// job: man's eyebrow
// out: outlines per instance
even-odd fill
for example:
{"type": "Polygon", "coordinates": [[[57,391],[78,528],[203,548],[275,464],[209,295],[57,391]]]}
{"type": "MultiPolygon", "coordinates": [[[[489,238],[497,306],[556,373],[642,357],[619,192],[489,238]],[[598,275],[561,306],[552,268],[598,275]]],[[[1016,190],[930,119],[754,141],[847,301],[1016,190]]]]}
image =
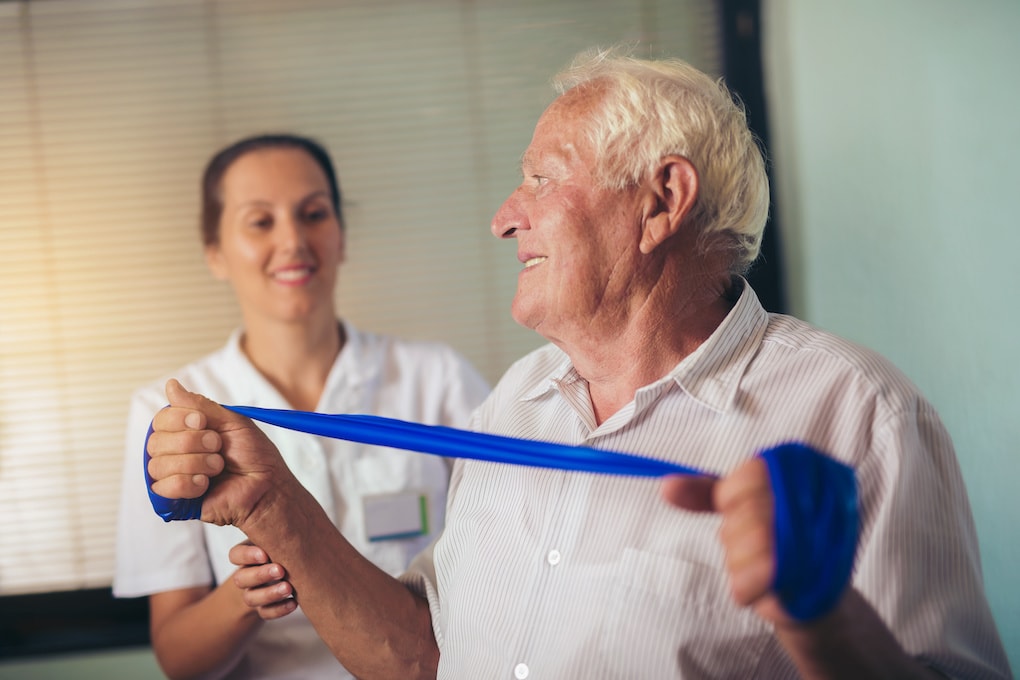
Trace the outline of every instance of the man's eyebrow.
{"type": "MultiPolygon", "coordinates": [[[[541,168],[546,169],[550,169],[558,164],[562,165],[568,163],[572,157],[576,154],[572,145],[568,145],[564,148],[560,149],[543,151],[541,155],[541,168]]],[[[526,169],[533,168],[539,165],[539,161],[531,151],[527,150],[522,155],[520,161],[521,174],[524,175],[526,169]]]]}
{"type": "Polygon", "coordinates": [[[532,156],[527,149],[521,155],[519,161],[519,169],[522,175],[524,174],[524,168],[530,165],[532,156]]]}

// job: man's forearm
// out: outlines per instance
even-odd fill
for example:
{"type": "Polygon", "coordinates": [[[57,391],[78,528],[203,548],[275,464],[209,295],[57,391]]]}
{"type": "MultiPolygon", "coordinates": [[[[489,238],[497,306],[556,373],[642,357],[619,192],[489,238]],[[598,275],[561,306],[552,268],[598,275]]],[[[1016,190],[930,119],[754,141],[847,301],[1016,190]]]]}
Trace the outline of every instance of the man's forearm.
{"type": "Polygon", "coordinates": [[[272,489],[240,528],[277,563],[284,567],[298,602],[324,641],[349,671],[360,678],[435,678],[439,655],[427,603],[361,555],[339,532],[313,497],[297,483],[288,482],[272,489]]]}

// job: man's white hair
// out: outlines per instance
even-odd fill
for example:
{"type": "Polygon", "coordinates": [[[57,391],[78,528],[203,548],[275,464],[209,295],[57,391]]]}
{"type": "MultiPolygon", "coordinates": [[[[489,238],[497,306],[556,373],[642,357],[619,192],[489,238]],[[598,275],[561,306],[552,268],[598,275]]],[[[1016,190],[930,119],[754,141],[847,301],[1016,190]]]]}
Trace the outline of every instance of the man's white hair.
{"type": "Polygon", "coordinates": [[[666,155],[679,155],[691,161],[699,176],[699,194],[686,224],[699,230],[704,247],[724,247],[732,252],[731,268],[734,273],[745,273],[758,255],[769,208],[769,186],[762,151],[748,127],[744,107],[720,80],[715,80],[680,59],[642,60],[613,49],[582,52],[552,82],[561,95],[575,88],[597,88],[598,100],[587,122],[587,134],[598,164],[594,175],[604,188],[622,189],[640,182],[666,155]]]}

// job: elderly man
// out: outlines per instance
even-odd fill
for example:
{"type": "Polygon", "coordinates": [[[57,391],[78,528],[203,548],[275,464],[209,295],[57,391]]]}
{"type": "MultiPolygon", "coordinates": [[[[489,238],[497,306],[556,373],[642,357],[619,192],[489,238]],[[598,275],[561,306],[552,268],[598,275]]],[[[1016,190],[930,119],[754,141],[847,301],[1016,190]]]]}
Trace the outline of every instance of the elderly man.
{"type": "Polygon", "coordinates": [[[742,112],[725,87],[680,61],[650,62],[603,53],[583,55],[557,79],[561,94],[541,116],[522,162],[523,181],[497,212],[491,227],[496,237],[517,239],[520,271],[513,317],[551,342],[514,364],[473,418],[473,430],[643,454],[722,474],[722,478],[674,477],[665,482],[462,460],[454,468],[445,532],[398,582],[379,571],[353,550],[287,470],[276,450],[251,422],[171,383],[166,387],[171,406],[157,415],[149,446],[154,492],[171,498],[204,497],[202,520],[239,526],[259,548],[239,549],[235,562],[254,565],[237,572],[251,604],[272,617],[282,594],[292,592],[338,658],[359,677],[546,678],[1009,677],[1008,665],[985,599],[973,523],[950,439],[932,408],[896,369],[876,355],[789,317],[766,313],[741,275],[756,257],[769,202],[764,162],[742,112]],[[852,581],[829,612],[807,622],[791,617],[774,594],[774,499],[767,466],[755,453],[790,439],[805,442],[856,469],[861,498],[861,534],[852,581]]]}

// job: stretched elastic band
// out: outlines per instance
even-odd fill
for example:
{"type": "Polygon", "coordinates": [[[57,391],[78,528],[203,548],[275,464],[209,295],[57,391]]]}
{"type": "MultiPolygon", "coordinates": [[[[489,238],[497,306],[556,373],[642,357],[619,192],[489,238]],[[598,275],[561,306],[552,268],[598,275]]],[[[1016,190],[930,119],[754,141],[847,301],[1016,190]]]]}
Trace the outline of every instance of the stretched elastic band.
{"type": "MultiPolygon", "coordinates": [[[[768,465],[775,505],[776,571],[772,588],[793,618],[804,621],[820,617],[835,605],[850,579],[858,534],[858,497],[853,469],[805,445],[795,443],[782,445],[758,453],[768,465]]],[[[660,477],[673,474],[716,476],[698,469],[631,454],[431,426],[371,415],[328,414],[239,406],[225,406],[232,411],[266,423],[311,434],[443,456],[574,471],[647,477],[660,477]]],[[[153,493],[147,467],[150,455],[144,451],[145,478],[153,508],[164,521],[200,519],[202,499],[168,499],[153,493]]],[[[146,439],[152,432],[151,424],[146,439]]]]}
{"type": "Polygon", "coordinates": [[[666,461],[617,452],[468,431],[442,426],[426,425],[372,415],[328,414],[238,406],[225,406],[230,410],[262,422],[312,434],[444,456],[566,470],[647,477],[659,477],[669,474],[706,474],[698,470],[666,461]]]}

